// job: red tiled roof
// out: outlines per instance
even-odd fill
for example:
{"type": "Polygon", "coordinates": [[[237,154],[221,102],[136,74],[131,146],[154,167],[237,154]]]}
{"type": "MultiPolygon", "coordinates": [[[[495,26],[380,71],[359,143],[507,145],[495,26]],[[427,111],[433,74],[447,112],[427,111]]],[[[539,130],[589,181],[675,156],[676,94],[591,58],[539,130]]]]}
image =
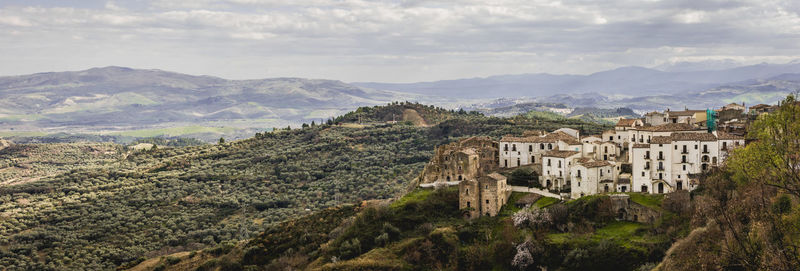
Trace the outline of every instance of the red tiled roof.
{"type": "Polygon", "coordinates": [[[717,131],[717,135],[718,139],[723,140],[744,140],[744,137],[735,135],[722,131],[717,131]]]}
{"type": "Polygon", "coordinates": [[[637,119],[619,119],[616,125],[618,127],[629,127],[633,126],[637,119]]]}
{"type": "Polygon", "coordinates": [[[544,157],[553,157],[564,158],[578,154],[580,153],[576,151],[567,151],[557,150],[553,150],[543,154],[544,157]]]}
{"type": "Polygon", "coordinates": [[[671,137],[673,141],[715,141],[717,140],[716,136],[710,133],[672,133],[671,137]]]}

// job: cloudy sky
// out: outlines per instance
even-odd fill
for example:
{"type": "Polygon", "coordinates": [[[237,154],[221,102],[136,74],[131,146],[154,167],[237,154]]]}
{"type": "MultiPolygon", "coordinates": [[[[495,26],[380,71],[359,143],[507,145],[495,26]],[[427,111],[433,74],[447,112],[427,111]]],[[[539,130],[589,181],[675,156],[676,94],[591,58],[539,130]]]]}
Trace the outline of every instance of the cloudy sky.
{"type": "Polygon", "coordinates": [[[492,0],[436,1],[280,0],[154,0],[106,1],[84,0],[1,0],[0,10],[0,76],[49,71],[77,70],[108,65],[159,69],[237,79],[287,76],[362,81],[405,82],[538,72],[584,74],[629,65],[652,67],[682,61],[731,60],[746,64],[763,62],[784,63],[800,58],[800,0],[703,1],[615,0],[610,1],[492,0]]]}

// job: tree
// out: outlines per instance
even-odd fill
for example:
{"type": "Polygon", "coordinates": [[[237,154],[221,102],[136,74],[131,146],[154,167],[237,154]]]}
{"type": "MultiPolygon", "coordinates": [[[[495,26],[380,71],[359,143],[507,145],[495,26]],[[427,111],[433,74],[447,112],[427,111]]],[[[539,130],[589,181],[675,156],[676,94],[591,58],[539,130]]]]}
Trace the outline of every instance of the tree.
{"type": "Polygon", "coordinates": [[[796,101],[794,96],[790,95],[782,103],[778,111],[768,114],[762,115],[749,127],[748,138],[753,142],[743,149],[735,151],[736,155],[729,162],[733,167],[739,180],[760,180],[766,185],[776,187],[792,194],[800,199],[800,103],[796,101]]]}
{"type": "Polygon", "coordinates": [[[221,145],[225,143],[225,141],[224,137],[220,137],[219,140],[219,145],[221,145]]]}

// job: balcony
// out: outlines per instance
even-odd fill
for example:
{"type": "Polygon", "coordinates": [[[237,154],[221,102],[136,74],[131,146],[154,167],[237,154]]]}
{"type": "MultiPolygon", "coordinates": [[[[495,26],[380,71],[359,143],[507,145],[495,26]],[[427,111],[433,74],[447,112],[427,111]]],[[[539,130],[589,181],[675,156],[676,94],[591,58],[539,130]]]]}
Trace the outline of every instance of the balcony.
{"type": "Polygon", "coordinates": [[[685,149],[681,151],[681,154],[688,154],[689,153],[687,149],[686,151],[685,149]]]}
{"type": "Polygon", "coordinates": [[[644,170],[649,170],[650,168],[650,166],[646,166],[645,165],[644,170]]]}
{"type": "Polygon", "coordinates": [[[663,171],[666,169],[663,167],[659,167],[658,166],[657,171],[663,171]]]}
{"type": "Polygon", "coordinates": [[[701,153],[705,154],[709,154],[709,151],[706,149],[701,152],[701,153]]]}
{"type": "Polygon", "coordinates": [[[645,155],[644,159],[649,160],[650,158],[651,160],[650,155],[645,155]]]}
{"type": "Polygon", "coordinates": [[[664,156],[658,156],[657,160],[664,160],[664,156]]]}

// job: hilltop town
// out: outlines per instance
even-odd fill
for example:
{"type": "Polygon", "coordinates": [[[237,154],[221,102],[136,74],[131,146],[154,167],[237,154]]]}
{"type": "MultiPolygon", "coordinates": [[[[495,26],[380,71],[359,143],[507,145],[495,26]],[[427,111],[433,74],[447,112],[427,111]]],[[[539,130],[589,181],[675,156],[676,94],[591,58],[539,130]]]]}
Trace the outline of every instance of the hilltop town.
{"type": "Polygon", "coordinates": [[[612,130],[592,135],[581,135],[577,129],[563,128],[548,132],[537,130],[526,131],[519,135],[507,135],[497,140],[487,137],[473,137],[437,147],[434,156],[426,166],[418,180],[421,186],[459,185],[460,208],[468,210],[466,217],[494,216],[507,201],[512,191],[537,193],[567,199],[574,199],[590,195],[621,192],[660,194],[683,190],[691,191],[697,187],[702,176],[722,164],[733,150],[745,145],[744,135],[748,123],[759,115],[771,112],[778,107],[761,104],[748,108],[743,104],[731,103],[718,110],[694,110],[651,112],[638,119],[620,119],[612,130]],[[509,185],[507,176],[511,171],[522,168],[530,170],[538,179],[531,185],[539,189],[509,185]]]}

